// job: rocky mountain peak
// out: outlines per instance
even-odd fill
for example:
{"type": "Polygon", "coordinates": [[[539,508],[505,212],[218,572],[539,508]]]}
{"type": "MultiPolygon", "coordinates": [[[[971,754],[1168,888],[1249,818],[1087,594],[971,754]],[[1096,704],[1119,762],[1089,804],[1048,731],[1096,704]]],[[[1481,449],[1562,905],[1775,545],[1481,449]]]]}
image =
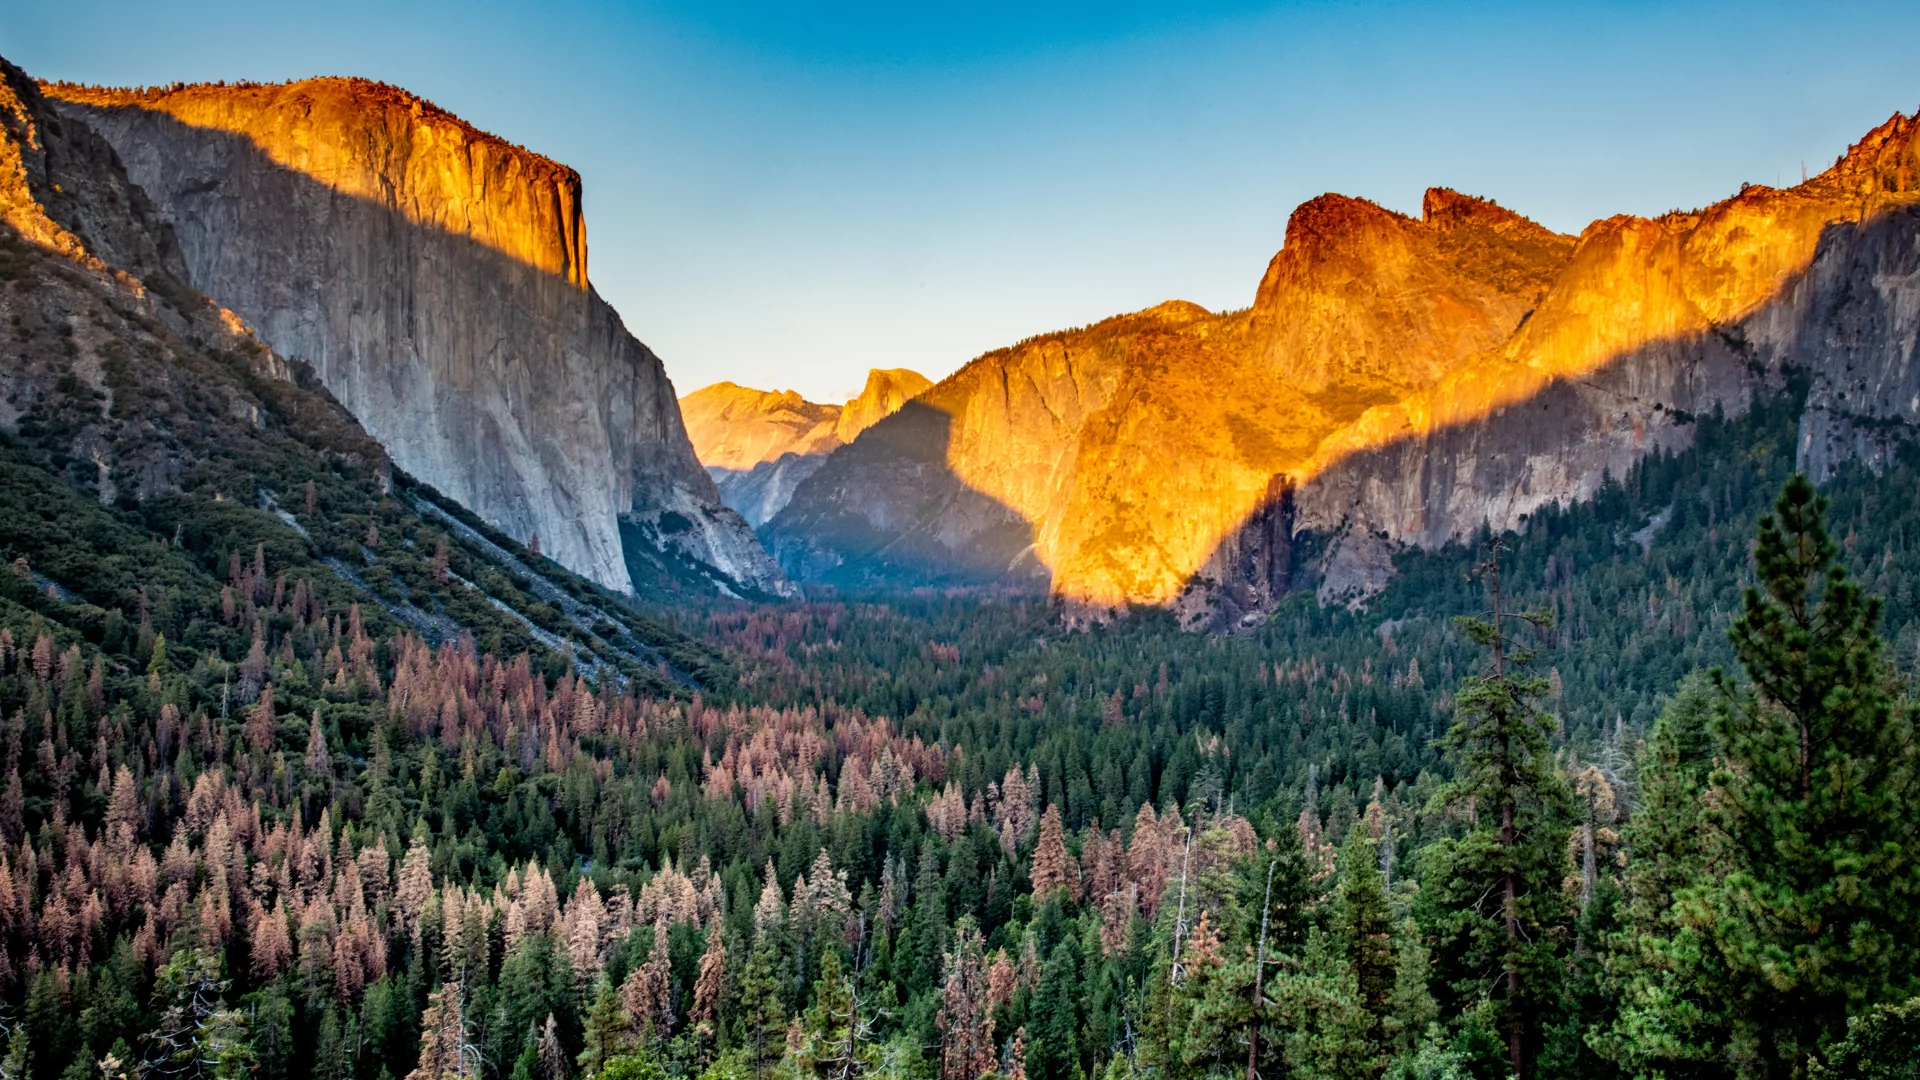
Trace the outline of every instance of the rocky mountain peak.
{"type": "Polygon", "coordinates": [[[1920,112],[1913,117],[1896,112],[1885,122],[1870,131],[1841,155],[1832,168],[1810,181],[1809,185],[1832,185],[1862,196],[1913,191],[1920,182],[1920,112]]]}
{"type": "Polygon", "coordinates": [[[793,390],[764,391],[721,381],[680,398],[680,408],[696,456],[708,469],[747,470],[791,452],[810,454],[828,452],[836,445],[835,426],[841,411],[839,406],[808,402],[793,390]]]}
{"type": "Polygon", "coordinates": [[[1421,222],[1438,229],[1484,228],[1540,240],[1548,240],[1558,235],[1535,222],[1488,199],[1461,193],[1446,187],[1432,187],[1423,194],[1421,222]]]}
{"type": "Polygon", "coordinates": [[[1326,194],[1301,205],[1290,218],[1285,244],[1272,261],[1255,297],[1250,329],[1257,348],[1286,379],[1308,394],[1335,389],[1363,397],[1427,386],[1468,358],[1503,342],[1564,263],[1574,243],[1488,201],[1437,188],[1426,193],[1422,219],[1409,218],[1362,199],[1326,194]]]}
{"type": "Polygon", "coordinates": [[[862,392],[842,405],[810,402],[793,390],[764,391],[722,381],[693,392],[679,400],[693,449],[717,485],[723,499],[757,528],[782,510],[797,485],[817,470],[826,457],[932,386],[932,381],[911,369],[870,369],[862,392]]]}
{"type": "Polygon", "coordinates": [[[917,372],[903,368],[889,369],[871,369],[861,393],[842,407],[835,428],[837,438],[843,443],[850,442],[869,427],[899,410],[905,403],[934,385],[932,381],[917,372]]]}

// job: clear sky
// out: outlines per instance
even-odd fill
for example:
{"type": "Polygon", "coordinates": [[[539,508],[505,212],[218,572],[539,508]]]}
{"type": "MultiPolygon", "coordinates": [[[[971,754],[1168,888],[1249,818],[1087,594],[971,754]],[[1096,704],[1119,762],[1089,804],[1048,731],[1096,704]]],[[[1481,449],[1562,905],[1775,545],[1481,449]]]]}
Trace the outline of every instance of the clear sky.
{"type": "Polygon", "coordinates": [[[578,168],[586,180],[591,277],[685,392],[722,379],[831,400],[854,392],[870,366],[907,366],[942,377],[979,353],[1030,335],[1181,297],[1219,310],[1247,305],[1297,203],[1336,190],[1414,214],[1430,184],[1487,196],[1565,232],[1602,216],[1704,206],[1748,181],[1774,183],[1818,171],[1873,124],[1920,105],[1920,3],[1396,3],[872,2],[441,3],[124,0],[9,0],[0,19],[0,52],[38,76],[118,85],[350,73],[404,85],[486,129],[578,168]]]}

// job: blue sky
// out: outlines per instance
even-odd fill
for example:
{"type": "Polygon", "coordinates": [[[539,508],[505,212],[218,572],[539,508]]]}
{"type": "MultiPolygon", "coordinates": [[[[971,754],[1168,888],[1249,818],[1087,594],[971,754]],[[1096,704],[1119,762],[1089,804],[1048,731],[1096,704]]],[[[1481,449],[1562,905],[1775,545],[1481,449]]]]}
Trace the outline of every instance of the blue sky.
{"type": "Polygon", "coordinates": [[[682,393],[722,378],[831,400],[855,391],[869,366],[910,366],[938,378],[982,352],[1029,335],[1180,297],[1218,309],[1246,306],[1298,202],[1335,190],[1411,213],[1430,184],[1487,196],[1565,232],[1602,216],[1704,206],[1748,181],[1771,183],[1821,169],[1871,125],[1920,105],[1920,68],[1911,61],[1920,3],[1536,3],[832,3],[400,3],[275,4],[157,0],[15,0],[0,23],[0,52],[38,76],[117,84],[358,74],[406,86],[491,131],[579,168],[586,181],[591,276],[637,334],[659,352],[682,393]]]}

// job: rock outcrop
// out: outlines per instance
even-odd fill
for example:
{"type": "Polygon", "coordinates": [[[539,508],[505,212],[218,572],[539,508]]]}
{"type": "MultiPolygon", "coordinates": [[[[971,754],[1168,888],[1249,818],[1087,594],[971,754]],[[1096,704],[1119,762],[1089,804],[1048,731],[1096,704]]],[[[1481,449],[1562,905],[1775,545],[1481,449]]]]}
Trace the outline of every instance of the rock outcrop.
{"type": "Polygon", "coordinates": [[[1248,311],[1218,315],[1178,302],[983,355],[829,459],[762,533],[793,574],[849,583],[965,581],[1050,589],[1090,616],[1139,603],[1173,606],[1193,626],[1253,621],[1287,590],[1315,586],[1324,602],[1361,602],[1389,579],[1397,545],[1437,546],[1487,527],[1522,528],[1528,514],[1549,502],[1584,499],[1651,450],[1686,445],[1694,417],[1716,408],[1734,412],[1797,381],[1809,388],[1801,460],[1818,476],[1845,460],[1883,461],[1920,421],[1920,373],[1911,362],[1920,323],[1920,217],[1914,119],[1895,116],[1818,177],[1787,191],[1754,186],[1704,211],[1598,221],[1577,238],[1558,235],[1487,201],[1435,188],[1414,220],[1357,199],[1325,195],[1299,207],[1248,311]]]}
{"type": "Polygon", "coordinates": [[[809,402],[793,391],[760,391],[724,381],[693,392],[680,399],[681,410],[696,455],[713,478],[723,499],[757,528],[783,509],[797,485],[818,469],[827,456],[934,384],[910,369],[872,369],[861,393],[841,406],[809,402]]]}
{"type": "Polygon", "coordinates": [[[309,362],[327,387],[405,469],[512,535],[609,588],[691,577],[725,593],[788,594],[792,588],[696,462],[660,360],[633,336],[590,285],[579,176],[570,169],[490,136],[402,90],[361,80],[327,78],[274,86],[202,86],[134,92],[55,85],[44,88],[61,110],[102,134],[178,237],[189,283],[237,313],[279,352],[309,362]]]}

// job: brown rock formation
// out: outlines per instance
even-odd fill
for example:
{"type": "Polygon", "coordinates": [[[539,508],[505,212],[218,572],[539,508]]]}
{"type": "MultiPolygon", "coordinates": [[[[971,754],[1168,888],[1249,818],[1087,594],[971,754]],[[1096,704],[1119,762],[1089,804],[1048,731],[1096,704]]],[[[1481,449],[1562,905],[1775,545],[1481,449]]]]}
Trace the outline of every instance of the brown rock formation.
{"type": "Polygon", "coordinates": [[[198,86],[144,93],[49,85],[62,110],[102,133],[178,235],[190,282],[239,314],[279,351],[310,362],[328,388],[387,449],[396,463],[523,541],[538,536],[543,552],[602,584],[625,590],[637,579],[675,567],[727,591],[791,592],[739,516],[726,509],[692,453],[661,361],[631,335],[589,284],[579,176],[570,169],[488,135],[402,90],[361,80],[317,79],[280,86],[198,86]]]}
{"type": "Polygon", "coordinates": [[[1256,617],[1285,589],[1316,581],[1323,600],[1362,600],[1390,577],[1394,544],[1436,546],[1485,526],[1514,529],[1546,502],[1584,498],[1653,448],[1685,445],[1693,415],[1718,406],[1735,413],[1800,370],[1812,380],[1801,455],[1816,475],[1848,457],[1879,461],[1920,417],[1920,374],[1908,363],[1920,308],[1915,121],[1895,116],[1820,176],[1787,192],[1755,187],[1701,212],[1598,221],[1577,239],[1557,235],[1486,201],[1435,188],[1417,220],[1332,194],[1300,206],[1248,312],[1218,315],[1178,302],[981,356],[828,461],[765,531],[779,558],[797,574],[839,581],[1041,582],[1087,610],[1164,603],[1213,626],[1256,617]],[[1331,553],[1306,569],[1293,551],[1307,530],[1331,540],[1331,553]]]}

